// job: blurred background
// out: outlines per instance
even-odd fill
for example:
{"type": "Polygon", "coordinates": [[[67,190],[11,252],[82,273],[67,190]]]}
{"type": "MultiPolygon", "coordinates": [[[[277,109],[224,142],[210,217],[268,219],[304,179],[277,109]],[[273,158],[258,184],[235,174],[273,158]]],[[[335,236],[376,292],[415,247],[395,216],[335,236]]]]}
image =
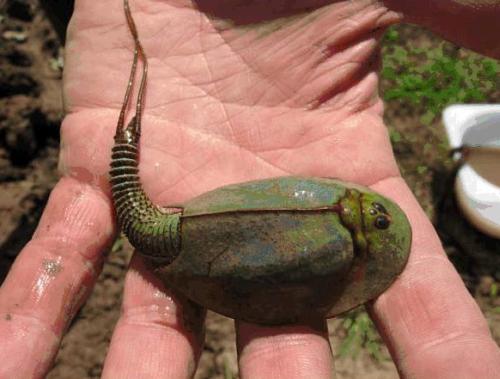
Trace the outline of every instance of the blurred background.
{"type": "MultiPolygon", "coordinates": [[[[456,207],[453,188],[456,166],[449,156],[449,147],[441,120],[441,113],[447,105],[457,103],[500,103],[500,63],[455,46],[422,29],[407,25],[391,28],[384,38],[381,92],[386,101],[385,119],[390,131],[391,140],[402,173],[439,233],[449,257],[458,269],[467,287],[478,303],[486,317],[496,341],[500,344],[500,241],[485,236],[470,226],[456,207]]],[[[50,192],[58,177],[57,166],[60,122],[62,118],[61,79],[64,66],[64,30],[72,9],[72,1],[0,0],[0,283],[4,278],[20,249],[30,239],[50,192]]],[[[77,315],[64,339],[49,379],[99,378],[108,343],[119,313],[124,274],[131,254],[131,247],[121,237],[115,244],[92,295],[77,315]]],[[[398,376],[386,348],[362,307],[341,318],[329,321],[330,334],[339,378],[390,379],[398,376]]],[[[209,313],[205,346],[196,379],[236,379],[237,375],[233,322],[223,317],[209,313]]]]}

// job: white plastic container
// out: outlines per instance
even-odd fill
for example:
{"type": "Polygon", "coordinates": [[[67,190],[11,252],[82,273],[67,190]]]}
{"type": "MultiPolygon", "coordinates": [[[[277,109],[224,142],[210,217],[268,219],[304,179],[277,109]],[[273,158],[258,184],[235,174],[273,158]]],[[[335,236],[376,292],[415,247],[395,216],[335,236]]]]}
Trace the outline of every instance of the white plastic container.
{"type": "MultiPolygon", "coordinates": [[[[455,186],[458,204],[471,224],[484,233],[496,238],[500,238],[500,159],[497,159],[500,155],[490,152],[496,148],[491,151],[472,155],[458,171],[455,186]]],[[[456,148],[464,145],[500,147],[500,104],[491,105],[487,104],[479,105],[454,105],[447,107],[443,113],[443,122],[452,148],[456,148]]]]}

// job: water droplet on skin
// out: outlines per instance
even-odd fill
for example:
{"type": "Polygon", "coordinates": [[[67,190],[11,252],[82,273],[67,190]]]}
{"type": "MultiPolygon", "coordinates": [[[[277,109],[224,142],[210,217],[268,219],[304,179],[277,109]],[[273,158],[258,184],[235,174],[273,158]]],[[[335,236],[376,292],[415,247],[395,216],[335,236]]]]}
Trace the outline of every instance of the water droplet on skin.
{"type": "Polygon", "coordinates": [[[40,275],[40,276],[37,280],[34,286],[34,290],[37,303],[41,299],[44,293],[46,288],[51,280],[50,276],[49,276],[45,273],[44,273],[40,275]]]}
{"type": "Polygon", "coordinates": [[[153,297],[158,298],[165,298],[168,296],[165,293],[159,290],[156,290],[155,292],[154,290],[153,297]]]}
{"type": "Polygon", "coordinates": [[[58,257],[58,258],[50,260],[45,258],[42,262],[42,270],[41,274],[33,286],[33,290],[35,294],[35,299],[37,302],[40,301],[44,294],[46,289],[49,285],[55,278],[62,269],[62,257],[58,257]]]}
{"type": "Polygon", "coordinates": [[[155,171],[156,175],[159,175],[162,169],[163,164],[158,161],[153,164],[154,173],[155,171]]]}
{"type": "Polygon", "coordinates": [[[175,303],[173,298],[167,293],[163,291],[159,290],[154,290],[153,297],[159,300],[157,304],[152,305],[151,309],[157,313],[158,315],[168,323],[175,322],[177,309],[177,305],[175,303]]]}
{"type": "Polygon", "coordinates": [[[166,305],[163,307],[162,308],[162,312],[161,312],[163,316],[174,316],[176,313],[177,307],[172,303],[168,305],[166,305]]]}
{"type": "Polygon", "coordinates": [[[42,261],[42,265],[44,269],[45,273],[46,273],[50,276],[54,277],[62,270],[62,266],[61,263],[62,257],[59,257],[55,260],[51,260],[45,259],[42,261]]]}
{"type": "Polygon", "coordinates": [[[153,304],[152,306],[151,304],[150,310],[153,312],[158,312],[159,310],[159,305],[155,304],[153,304]]]}

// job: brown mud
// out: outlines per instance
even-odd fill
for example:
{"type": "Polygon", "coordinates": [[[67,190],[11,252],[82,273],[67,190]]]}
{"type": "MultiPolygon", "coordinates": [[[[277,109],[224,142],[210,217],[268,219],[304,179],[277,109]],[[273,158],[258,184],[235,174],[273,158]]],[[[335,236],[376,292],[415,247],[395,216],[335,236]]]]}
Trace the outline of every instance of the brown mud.
{"type": "MultiPolygon", "coordinates": [[[[4,278],[17,254],[32,235],[51,189],[57,181],[58,136],[62,113],[61,88],[62,48],[55,32],[35,0],[11,0],[0,15],[0,282],[4,278]]],[[[462,218],[454,203],[451,182],[453,166],[447,158],[444,132],[439,120],[431,127],[424,127],[419,120],[419,111],[392,103],[387,106],[386,121],[391,129],[398,131],[402,138],[393,145],[403,174],[429,216],[435,222],[448,254],[459,270],[468,288],[475,297],[488,320],[496,340],[500,342],[500,297],[492,295],[500,280],[499,243],[475,231],[462,218]]],[[[126,244],[117,244],[109,256],[92,295],[78,313],[62,342],[61,348],[48,379],[76,378],[99,378],[111,334],[119,314],[124,275],[131,253],[130,247],[126,244]]],[[[234,328],[231,320],[209,312],[204,349],[196,379],[232,379],[237,371],[234,328]]],[[[397,373],[389,357],[376,361],[363,351],[357,358],[337,358],[336,365],[339,378],[397,378],[397,373]]],[[[436,37],[413,27],[403,27],[400,32],[409,43],[436,43],[436,37]]],[[[341,320],[330,320],[329,324],[331,341],[336,352],[345,334],[341,320]]],[[[384,358],[389,356],[384,349],[384,358]]]]}

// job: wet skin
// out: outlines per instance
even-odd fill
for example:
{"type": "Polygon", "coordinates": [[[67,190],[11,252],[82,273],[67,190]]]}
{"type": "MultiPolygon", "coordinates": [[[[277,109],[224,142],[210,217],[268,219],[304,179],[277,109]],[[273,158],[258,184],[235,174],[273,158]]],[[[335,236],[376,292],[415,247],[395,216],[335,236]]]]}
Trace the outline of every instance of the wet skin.
{"type": "MultiPolygon", "coordinates": [[[[194,3],[180,0],[159,2],[137,0],[132,6],[151,65],[141,145],[141,177],[147,192],[158,205],[182,202],[221,185],[281,175],[336,177],[368,186],[398,203],[409,217],[414,233],[411,259],[401,278],[368,308],[382,334],[403,377],[420,378],[493,378],[500,369],[498,346],[492,340],[483,317],[444,254],[434,230],[399,175],[382,119],[382,105],[377,95],[377,66],[378,40],[384,28],[404,17],[376,1],[336,2],[303,15],[285,18],[278,8],[272,16],[267,9],[246,12],[254,17],[236,26],[231,14],[222,13],[212,6],[215,2],[195,2],[203,11],[192,8],[194,3]]],[[[127,74],[123,66],[130,63],[132,50],[119,0],[96,2],[77,2],[68,37],[64,78],[65,105],[68,112],[62,130],[61,168],[63,177],[54,190],[33,240],[25,247],[2,286],[0,296],[1,377],[41,377],[49,370],[66,326],[91,289],[102,263],[104,250],[109,247],[116,234],[107,178],[110,150],[127,74]]],[[[127,276],[122,316],[114,333],[102,377],[184,378],[192,375],[199,352],[202,315],[157,283],[136,257],[127,276]]],[[[244,323],[237,323],[240,374],[242,378],[331,378],[333,363],[324,323],[317,322],[281,328],[266,328],[244,323]]],[[[412,19],[498,58],[496,24],[480,17],[482,10],[466,9],[450,18],[434,18],[410,1],[386,2],[411,15],[412,19]]],[[[317,6],[318,2],[294,2],[302,9],[317,6]]],[[[487,12],[498,20],[498,6],[492,5],[487,12]]],[[[438,1],[442,12],[449,3],[438,1]]]]}

